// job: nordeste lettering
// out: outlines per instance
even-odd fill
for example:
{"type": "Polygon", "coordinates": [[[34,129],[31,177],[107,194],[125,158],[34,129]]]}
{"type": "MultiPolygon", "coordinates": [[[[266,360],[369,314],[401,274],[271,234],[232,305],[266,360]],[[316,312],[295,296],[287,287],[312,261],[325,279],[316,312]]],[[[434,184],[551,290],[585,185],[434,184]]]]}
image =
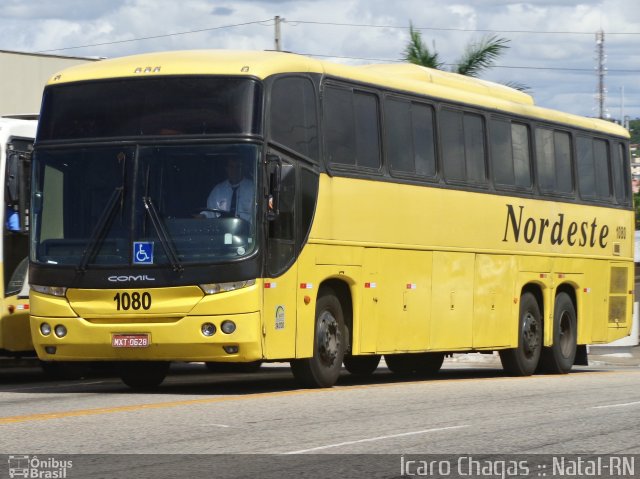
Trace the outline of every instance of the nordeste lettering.
{"type": "Polygon", "coordinates": [[[516,208],[510,204],[506,204],[507,211],[503,242],[507,242],[512,238],[517,244],[521,239],[528,243],[560,245],[566,242],[569,246],[594,247],[606,248],[610,228],[606,225],[599,225],[596,216],[593,220],[573,221],[566,219],[564,213],[558,213],[555,218],[533,217],[525,214],[525,207],[521,205],[516,208]]]}

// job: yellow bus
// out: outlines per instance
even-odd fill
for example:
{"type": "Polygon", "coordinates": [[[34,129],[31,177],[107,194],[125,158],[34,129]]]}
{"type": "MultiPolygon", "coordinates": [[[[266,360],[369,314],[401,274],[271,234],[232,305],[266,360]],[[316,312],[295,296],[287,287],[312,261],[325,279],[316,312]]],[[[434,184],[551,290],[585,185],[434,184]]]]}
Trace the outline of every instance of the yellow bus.
{"type": "Polygon", "coordinates": [[[332,387],[344,366],[351,374],[371,375],[383,355],[390,371],[408,376],[437,373],[447,353],[497,351],[508,374],[567,373],[574,364],[586,364],[586,344],[608,342],[630,334],[633,295],[633,223],[627,131],[615,124],[536,107],[531,96],[500,85],[407,64],[356,66],[337,65],[289,53],[203,50],[146,54],[81,65],[56,74],[45,88],[35,149],[31,262],[31,328],[37,353],[44,361],[117,361],[122,381],[134,388],[154,388],[164,380],[170,362],[247,363],[290,361],[293,374],[306,387],[332,387]]]}
{"type": "Polygon", "coordinates": [[[29,239],[29,209],[31,161],[37,122],[34,116],[16,116],[0,116],[0,176],[4,185],[4,201],[2,215],[3,234],[0,241],[0,251],[2,280],[0,282],[2,288],[0,320],[0,355],[12,357],[34,356],[29,323],[29,293],[27,276],[29,239]]]}

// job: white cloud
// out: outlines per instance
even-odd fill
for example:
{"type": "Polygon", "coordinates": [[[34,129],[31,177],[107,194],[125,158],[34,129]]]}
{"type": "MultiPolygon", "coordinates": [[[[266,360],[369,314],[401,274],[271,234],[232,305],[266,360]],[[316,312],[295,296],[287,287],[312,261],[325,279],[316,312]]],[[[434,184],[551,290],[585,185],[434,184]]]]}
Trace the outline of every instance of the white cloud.
{"type": "MultiPolygon", "coordinates": [[[[457,59],[468,42],[491,31],[510,39],[509,50],[499,61],[499,65],[525,68],[496,68],[486,73],[487,80],[516,81],[530,85],[537,102],[542,105],[591,116],[596,83],[594,32],[601,27],[605,30],[610,110],[619,110],[620,90],[624,85],[626,113],[634,117],[640,116],[639,55],[636,48],[640,35],[618,35],[624,32],[640,33],[640,11],[635,0],[583,0],[579,3],[545,0],[515,2],[504,0],[480,0],[451,3],[445,6],[438,0],[297,0],[181,0],[57,0],[5,0],[0,25],[0,49],[35,51],[108,43],[104,45],[57,51],[62,54],[110,57],[166,49],[212,48],[273,49],[273,16],[278,15],[286,19],[282,26],[283,49],[310,54],[389,60],[400,59],[407,41],[409,22],[422,29],[422,37],[429,46],[435,45],[443,60],[450,63],[457,59]],[[263,24],[216,28],[259,20],[269,20],[263,24]],[[165,35],[203,29],[207,31],[178,35],[165,35]],[[159,37],[131,42],[118,42],[146,37],[159,37]],[[559,68],[574,68],[582,71],[564,71],[559,68]],[[318,22],[325,24],[299,23],[295,21],[318,22]]],[[[341,60],[361,63],[365,60],[341,60]]]]}

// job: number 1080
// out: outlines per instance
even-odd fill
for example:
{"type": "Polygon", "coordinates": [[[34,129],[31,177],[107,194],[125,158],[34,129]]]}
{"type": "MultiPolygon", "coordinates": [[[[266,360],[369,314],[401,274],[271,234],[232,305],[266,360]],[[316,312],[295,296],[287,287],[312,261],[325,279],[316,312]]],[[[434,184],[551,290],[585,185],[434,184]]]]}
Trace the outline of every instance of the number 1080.
{"type": "Polygon", "coordinates": [[[150,309],[152,301],[150,293],[146,292],[142,293],[136,292],[130,293],[124,292],[122,293],[116,293],[113,299],[116,304],[116,309],[125,311],[130,310],[137,310],[141,309],[146,310],[150,309]]]}

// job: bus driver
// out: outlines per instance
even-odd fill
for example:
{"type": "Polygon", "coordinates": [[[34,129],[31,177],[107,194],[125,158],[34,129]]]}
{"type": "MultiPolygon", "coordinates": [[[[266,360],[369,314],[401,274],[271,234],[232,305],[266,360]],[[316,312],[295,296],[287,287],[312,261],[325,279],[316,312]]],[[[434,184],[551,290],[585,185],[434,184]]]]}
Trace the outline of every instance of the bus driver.
{"type": "MultiPolygon", "coordinates": [[[[207,202],[207,208],[211,210],[219,210],[228,212],[233,216],[238,217],[246,221],[250,222],[253,215],[254,191],[252,181],[243,175],[242,160],[236,157],[232,157],[227,160],[225,168],[227,179],[215,185],[208,197],[207,202]]],[[[208,218],[213,218],[222,216],[214,211],[205,210],[201,213],[208,218]]]]}

